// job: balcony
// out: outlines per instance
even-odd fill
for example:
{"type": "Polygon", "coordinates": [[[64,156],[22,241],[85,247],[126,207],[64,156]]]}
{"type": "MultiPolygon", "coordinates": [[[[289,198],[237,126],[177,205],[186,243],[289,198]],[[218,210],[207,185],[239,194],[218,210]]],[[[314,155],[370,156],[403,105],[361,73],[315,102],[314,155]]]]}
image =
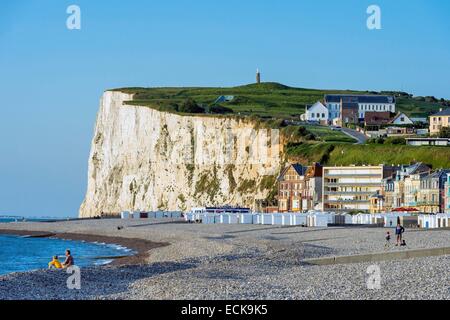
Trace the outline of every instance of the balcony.
{"type": "Polygon", "coordinates": [[[350,173],[346,174],[324,174],[324,177],[327,178],[344,178],[353,177],[366,178],[364,177],[371,178],[378,178],[382,179],[382,175],[380,174],[355,174],[350,173]]]}
{"type": "Polygon", "coordinates": [[[439,202],[435,202],[429,201],[431,202],[424,201],[421,201],[417,202],[416,206],[440,206],[440,203],[439,202]]]}
{"type": "Polygon", "coordinates": [[[324,203],[333,204],[349,204],[353,203],[360,204],[362,203],[367,204],[369,203],[369,200],[330,200],[324,199],[324,203]]]}
{"type": "Polygon", "coordinates": [[[332,183],[324,182],[324,186],[327,187],[343,187],[347,186],[352,187],[352,186],[359,187],[377,187],[381,188],[382,184],[381,182],[379,183],[332,183]]]}
{"type": "Polygon", "coordinates": [[[369,196],[373,195],[375,191],[363,191],[365,192],[357,191],[359,192],[355,191],[354,192],[350,191],[345,191],[347,192],[341,191],[325,191],[324,194],[327,195],[369,195],[369,196]]]}

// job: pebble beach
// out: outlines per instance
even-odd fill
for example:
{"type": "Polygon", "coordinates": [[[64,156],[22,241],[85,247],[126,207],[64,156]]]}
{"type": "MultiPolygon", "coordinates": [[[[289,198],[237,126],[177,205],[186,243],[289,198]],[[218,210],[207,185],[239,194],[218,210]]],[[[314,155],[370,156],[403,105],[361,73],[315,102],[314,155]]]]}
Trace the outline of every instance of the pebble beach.
{"type": "Polygon", "coordinates": [[[85,220],[48,223],[13,223],[0,226],[0,232],[10,234],[66,237],[74,240],[101,241],[120,244],[134,249],[137,253],[133,259],[118,259],[110,265],[81,268],[81,290],[69,290],[66,286],[68,275],[64,271],[42,270],[0,276],[0,299],[38,300],[42,299],[79,300],[116,299],[120,300],[205,299],[245,300],[250,299],[298,300],[307,299],[348,299],[352,300],[375,299],[403,300],[408,299],[450,299],[450,255],[400,260],[319,266],[305,263],[305,259],[407,250],[446,247],[450,246],[450,230],[435,230],[431,231],[407,230],[405,236],[408,247],[385,247],[384,235],[388,229],[357,227],[309,228],[254,225],[212,225],[190,224],[178,219],[159,219],[131,220],[106,219],[102,220],[85,220]],[[381,280],[380,289],[369,289],[367,283],[368,277],[367,268],[374,264],[379,267],[381,280]]]}

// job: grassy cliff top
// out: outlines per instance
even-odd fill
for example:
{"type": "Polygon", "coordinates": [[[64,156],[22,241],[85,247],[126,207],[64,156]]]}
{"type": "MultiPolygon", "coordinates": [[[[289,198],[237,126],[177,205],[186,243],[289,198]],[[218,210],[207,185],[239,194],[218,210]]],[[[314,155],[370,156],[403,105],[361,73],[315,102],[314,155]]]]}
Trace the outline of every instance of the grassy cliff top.
{"type": "Polygon", "coordinates": [[[200,87],[177,87],[155,88],[123,88],[114,90],[126,93],[134,94],[134,99],[126,104],[150,107],[162,111],[180,113],[179,108],[187,99],[191,99],[203,107],[219,106],[231,109],[234,114],[257,116],[263,118],[296,118],[305,112],[305,107],[323,99],[325,94],[388,94],[397,96],[397,110],[414,117],[425,117],[439,110],[442,105],[435,99],[418,98],[403,92],[381,92],[346,90],[328,90],[296,88],[277,83],[269,82],[258,84],[252,84],[228,88],[200,87]],[[233,101],[215,103],[219,96],[234,96],[233,101]]]}

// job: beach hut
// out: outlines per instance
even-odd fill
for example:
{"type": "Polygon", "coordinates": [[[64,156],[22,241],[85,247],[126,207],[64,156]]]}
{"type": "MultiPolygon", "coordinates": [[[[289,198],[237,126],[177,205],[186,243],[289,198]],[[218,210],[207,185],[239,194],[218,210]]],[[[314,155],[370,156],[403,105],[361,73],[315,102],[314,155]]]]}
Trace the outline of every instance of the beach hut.
{"type": "Polygon", "coordinates": [[[437,220],[436,216],[432,215],[421,215],[418,217],[418,221],[420,228],[428,229],[432,229],[437,227],[437,220]]]}
{"type": "Polygon", "coordinates": [[[284,223],[283,214],[273,214],[273,224],[276,225],[283,225],[284,223]]]}
{"type": "Polygon", "coordinates": [[[299,215],[298,214],[290,213],[284,215],[284,219],[285,225],[290,226],[294,226],[301,225],[297,223],[297,219],[295,218],[299,215]]]}
{"type": "Polygon", "coordinates": [[[141,218],[140,213],[139,211],[134,211],[132,214],[132,218],[135,219],[139,219],[141,218]]]}
{"type": "Polygon", "coordinates": [[[252,223],[255,224],[259,224],[263,223],[261,221],[261,214],[253,214],[252,217],[252,223]]]}
{"type": "Polygon", "coordinates": [[[381,227],[384,226],[384,215],[382,214],[372,214],[370,218],[370,224],[381,226],[381,227]]]}
{"type": "Polygon", "coordinates": [[[333,212],[329,213],[326,213],[328,218],[328,224],[335,224],[336,219],[335,218],[336,214],[333,212]]]}
{"type": "Polygon", "coordinates": [[[353,224],[353,217],[350,215],[345,213],[341,213],[341,214],[336,215],[334,219],[335,219],[335,224],[340,225],[348,225],[353,224]]]}
{"type": "Polygon", "coordinates": [[[240,214],[239,217],[239,223],[242,224],[252,224],[253,222],[253,215],[251,214],[240,214]]]}
{"type": "Polygon", "coordinates": [[[366,225],[371,224],[371,216],[370,214],[360,213],[359,214],[352,216],[352,218],[353,224],[362,225],[366,225]]]}
{"type": "Polygon", "coordinates": [[[148,219],[148,212],[140,212],[139,214],[141,219],[148,219]]]}
{"type": "Polygon", "coordinates": [[[450,214],[437,214],[436,217],[436,228],[445,228],[449,227],[450,214]]]}
{"type": "Polygon", "coordinates": [[[272,214],[262,214],[261,217],[261,224],[266,225],[273,225],[274,223],[274,215],[272,214]]]}
{"type": "Polygon", "coordinates": [[[327,227],[328,225],[328,218],[326,214],[319,214],[315,213],[317,214],[308,215],[307,220],[307,225],[310,227],[327,227]]]}
{"type": "Polygon", "coordinates": [[[171,216],[169,217],[174,218],[181,218],[182,212],[180,211],[173,211],[175,212],[171,212],[171,216]]]}
{"type": "Polygon", "coordinates": [[[393,214],[386,214],[384,217],[384,227],[391,228],[397,227],[396,226],[398,221],[398,217],[400,216],[393,214]]]}
{"type": "Polygon", "coordinates": [[[417,228],[418,226],[418,216],[414,216],[402,215],[404,216],[400,216],[400,222],[403,227],[408,228],[417,228]]]}
{"type": "Polygon", "coordinates": [[[121,212],[121,219],[129,219],[130,217],[130,212],[126,211],[122,211],[124,212],[121,212]]]}
{"type": "Polygon", "coordinates": [[[236,224],[238,223],[238,219],[237,215],[233,214],[220,214],[220,220],[222,224],[236,224]]]}
{"type": "Polygon", "coordinates": [[[293,214],[294,224],[294,225],[301,226],[307,226],[307,217],[309,217],[305,214],[293,214]]]}
{"type": "Polygon", "coordinates": [[[236,214],[230,214],[230,224],[238,224],[239,222],[238,215],[236,214]]]}
{"type": "Polygon", "coordinates": [[[155,212],[153,211],[151,211],[147,213],[149,219],[150,218],[155,218],[155,212]]]}
{"type": "Polygon", "coordinates": [[[211,214],[207,214],[203,217],[202,222],[204,224],[213,224],[215,223],[215,219],[217,215],[211,214]]]}

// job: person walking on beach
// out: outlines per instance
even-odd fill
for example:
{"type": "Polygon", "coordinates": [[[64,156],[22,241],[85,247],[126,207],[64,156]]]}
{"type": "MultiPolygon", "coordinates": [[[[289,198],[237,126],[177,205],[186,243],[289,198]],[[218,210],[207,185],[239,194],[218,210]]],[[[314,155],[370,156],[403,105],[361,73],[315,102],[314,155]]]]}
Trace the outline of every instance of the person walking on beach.
{"type": "Polygon", "coordinates": [[[386,234],[385,239],[386,239],[385,248],[389,248],[390,247],[390,243],[391,237],[389,230],[386,234]]]}
{"type": "Polygon", "coordinates": [[[404,227],[399,223],[398,223],[395,229],[395,232],[397,240],[396,246],[400,245],[402,242],[402,238],[403,234],[405,231],[404,227]]]}
{"type": "Polygon", "coordinates": [[[62,269],[63,267],[61,263],[58,259],[58,256],[53,256],[53,258],[51,262],[49,262],[48,267],[50,269],[54,268],[55,269],[62,269]]]}
{"type": "Polygon", "coordinates": [[[65,254],[66,256],[66,258],[63,264],[63,267],[66,268],[70,267],[74,265],[74,260],[71,254],[71,251],[68,249],[65,254]]]}

